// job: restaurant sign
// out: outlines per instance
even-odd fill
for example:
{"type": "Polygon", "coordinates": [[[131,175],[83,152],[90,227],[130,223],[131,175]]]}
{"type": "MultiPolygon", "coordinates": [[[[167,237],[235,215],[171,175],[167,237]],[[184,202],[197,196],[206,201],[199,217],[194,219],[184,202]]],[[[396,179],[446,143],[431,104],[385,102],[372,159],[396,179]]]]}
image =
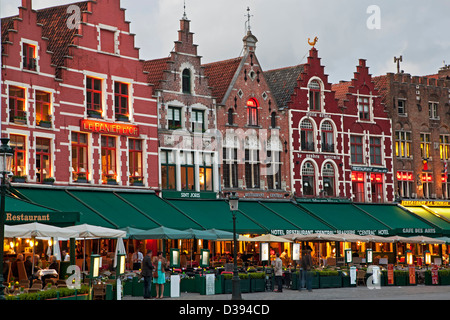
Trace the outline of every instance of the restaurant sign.
{"type": "Polygon", "coordinates": [[[87,119],[82,119],[80,127],[82,131],[93,132],[103,134],[108,134],[124,136],[135,137],[139,137],[139,127],[135,125],[119,123],[110,123],[87,119]]]}
{"type": "Polygon", "coordinates": [[[387,173],[390,171],[386,168],[374,167],[354,166],[351,166],[351,170],[354,171],[362,172],[379,173],[387,173]]]}
{"type": "Polygon", "coordinates": [[[423,200],[412,200],[410,201],[402,201],[401,204],[403,206],[409,207],[414,206],[426,206],[430,207],[431,206],[446,207],[450,207],[450,202],[448,201],[443,201],[423,200]]]}
{"type": "Polygon", "coordinates": [[[181,192],[177,191],[163,191],[162,193],[162,197],[166,199],[207,199],[211,200],[213,199],[217,199],[217,193],[213,192],[206,192],[184,191],[181,192]]]}
{"type": "Polygon", "coordinates": [[[61,225],[59,226],[68,225],[72,225],[79,221],[80,215],[78,212],[28,212],[24,213],[20,212],[7,212],[5,216],[5,223],[9,225],[29,223],[37,222],[39,223],[61,225]]]}

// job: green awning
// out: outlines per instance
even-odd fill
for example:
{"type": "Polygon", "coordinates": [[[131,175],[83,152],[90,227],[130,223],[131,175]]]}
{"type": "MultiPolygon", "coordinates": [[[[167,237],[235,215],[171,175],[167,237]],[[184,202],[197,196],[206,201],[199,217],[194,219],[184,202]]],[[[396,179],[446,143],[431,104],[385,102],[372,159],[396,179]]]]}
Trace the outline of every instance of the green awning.
{"type": "Polygon", "coordinates": [[[103,218],[100,214],[88,208],[69,194],[66,190],[60,189],[20,188],[15,188],[16,192],[30,201],[34,203],[49,207],[64,212],[80,212],[80,220],[77,224],[88,224],[110,228],[118,228],[115,224],[107,218],[103,218]]]}
{"type": "Polygon", "coordinates": [[[425,208],[421,206],[419,207],[404,207],[404,210],[411,212],[425,220],[441,229],[442,234],[450,234],[450,224],[449,219],[445,217],[445,213],[435,207],[425,208]]]}
{"type": "MultiPolygon", "coordinates": [[[[260,203],[267,208],[274,211],[278,215],[289,221],[294,225],[300,227],[300,233],[306,234],[316,232],[325,232],[329,233],[334,231],[332,227],[328,225],[324,222],[314,217],[310,214],[298,206],[290,202],[276,202],[264,201],[260,203]]],[[[286,229],[284,232],[285,234],[294,233],[298,233],[293,230],[286,229]]]]}
{"type": "Polygon", "coordinates": [[[8,212],[55,212],[56,210],[49,208],[36,204],[35,204],[19,199],[8,196],[6,196],[5,201],[5,211],[8,212]]]}
{"type": "Polygon", "coordinates": [[[265,206],[265,205],[258,201],[239,201],[239,211],[254,221],[256,221],[266,229],[269,230],[273,234],[286,234],[286,230],[290,230],[295,231],[300,230],[300,228],[286,219],[276,213],[265,206]]]}
{"type": "Polygon", "coordinates": [[[364,235],[364,234],[387,235],[392,234],[392,230],[390,227],[374,217],[359,209],[356,205],[349,203],[322,203],[298,202],[298,205],[314,215],[315,216],[325,221],[339,232],[346,232],[364,235]]]}
{"type": "MultiPolygon", "coordinates": [[[[192,219],[179,210],[170,205],[171,204],[154,194],[148,194],[121,192],[116,194],[139,210],[147,215],[161,226],[182,230],[190,228],[203,230],[203,227],[192,219]]],[[[143,227],[137,227],[141,229],[143,227]]]]}
{"type": "MultiPolygon", "coordinates": [[[[214,228],[227,231],[233,231],[233,223],[232,216],[228,202],[223,200],[167,200],[172,204],[196,221],[206,229],[210,229],[214,228]]],[[[259,224],[238,211],[236,214],[236,229],[238,234],[264,234],[270,232],[259,224]]]]}
{"type": "Polygon", "coordinates": [[[362,210],[363,210],[372,216],[380,220],[394,230],[395,234],[400,235],[431,235],[442,232],[434,226],[426,222],[425,219],[421,219],[398,206],[394,204],[357,204],[356,206],[362,210]]]}
{"type": "MultiPolygon", "coordinates": [[[[150,229],[158,227],[160,226],[143,213],[137,210],[115,195],[115,193],[110,191],[79,191],[69,190],[69,193],[82,203],[105,216],[115,224],[117,228],[121,228],[130,227],[142,229],[150,229]]],[[[147,195],[141,194],[141,198],[147,195]]]]}

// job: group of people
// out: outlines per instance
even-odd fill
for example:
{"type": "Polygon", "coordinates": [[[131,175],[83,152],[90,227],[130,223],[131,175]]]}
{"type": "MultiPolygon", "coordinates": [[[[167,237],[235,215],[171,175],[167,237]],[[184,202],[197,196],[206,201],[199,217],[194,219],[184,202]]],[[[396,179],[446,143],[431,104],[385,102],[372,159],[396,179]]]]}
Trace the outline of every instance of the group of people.
{"type": "MultiPolygon", "coordinates": [[[[33,256],[29,255],[24,259],[24,254],[18,254],[16,259],[11,265],[11,273],[13,277],[17,279],[20,278],[19,273],[19,263],[23,262],[23,266],[24,266],[27,278],[30,282],[30,288],[34,280],[39,278],[38,273],[43,267],[42,262],[38,254],[34,254],[34,266],[33,263],[33,256]]],[[[50,260],[50,264],[47,269],[53,269],[59,272],[58,262],[57,264],[56,256],[51,256],[49,262],[50,260]]],[[[46,275],[41,277],[41,280],[44,286],[45,284],[45,280],[52,277],[51,275],[46,275]]],[[[4,274],[4,280],[7,276],[7,271],[5,267],[4,274]]]]}
{"type": "Polygon", "coordinates": [[[135,252],[132,257],[134,270],[141,269],[141,274],[144,279],[144,290],[143,295],[144,299],[151,299],[151,289],[152,283],[156,285],[156,299],[162,299],[164,294],[165,274],[166,270],[169,266],[167,260],[163,256],[163,252],[158,252],[157,256],[153,257],[152,250],[148,250],[145,256],[139,251],[135,252]]]}
{"type": "MultiPolygon", "coordinates": [[[[310,274],[311,270],[313,264],[311,255],[311,251],[308,247],[308,249],[302,251],[302,257],[300,261],[300,265],[301,271],[300,269],[301,282],[299,286],[300,291],[305,284],[307,290],[310,292],[312,291],[312,279],[310,274]]],[[[283,266],[283,262],[279,253],[276,253],[276,258],[272,262],[272,267],[273,265],[275,279],[277,286],[277,292],[282,292],[282,286],[283,266]]]]}

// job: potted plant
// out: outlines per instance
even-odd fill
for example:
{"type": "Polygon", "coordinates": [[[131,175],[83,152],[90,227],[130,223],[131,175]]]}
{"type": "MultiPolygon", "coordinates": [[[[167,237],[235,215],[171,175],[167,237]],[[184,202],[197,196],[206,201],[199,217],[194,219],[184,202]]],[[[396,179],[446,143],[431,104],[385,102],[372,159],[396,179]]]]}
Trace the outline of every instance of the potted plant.
{"type": "Polygon", "coordinates": [[[44,120],[40,120],[39,125],[40,127],[47,128],[51,128],[52,124],[51,121],[44,120]]]}
{"type": "Polygon", "coordinates": [[[110,185],[116,185],[118,184],[115,178],[108,178],[107,180],[107,184],[110,185]]]}
{"type": "Polygon", "coordinates": [[[250,288],[251,292],[264,292],[265,290],[265,273],[263,272],[250,272],[252,273],[248,273],[250,280],[250,288]]]}
{"type": "Polygon", "coordinates": [[[53,185],[53,184],[55,180],[53,177],[47,177],[49,178],[44,178],[43,183],[46,184],[53,185]]]}
{"type": "Polygon", "coordinates": [[[94,110],[88,110],[87,113],[89,117],[101,119],[102,117],[102,113],[100,111],[94,110]]]}
{"type": "Polygon", "coordinates": [[[408,284],[409,280],[409,275],[408,271],[398,270],[394,270],[394,284],[397,286],[405,286],[408,284]]]}
{"type": "Polygon", "coordinates": [[[14,175],[12,178],[12,180],[13,182],[22,183],[26,182],[26,176],[14,175]]]}
{"type": "Polygon", "coordinates": [[[26,124],[27,121],[25,116],[14,116],[14,123],[19,124],[26,124]]]}
{"type": "Polygon", "coordinates": [[[144,186],[143,181],[144,180],[139,179],[135,179],[132,183],[133,186],[144,186]]]}
{"type": "Polygon", "coordinates": [[[117,121],[121,121],[128,122],[129,120],[128,116],[127,115],[119,114],[117,116],[116,114],[116,119],[117,121]]]}
{"type": "Polygon", "coordinates": [[[335,270],[321,270],[323,271],[319,271],[319,287],[322,288],[337,288],[342,286],[342,280],[339,271],[335,270]]]}
{"type": "Polygon", "coordinates": [[[79,173],[81,174],[78,174],[76,182],[79,183],[87,183],[87,178],[85,174],[83,173],[79,173]]]}

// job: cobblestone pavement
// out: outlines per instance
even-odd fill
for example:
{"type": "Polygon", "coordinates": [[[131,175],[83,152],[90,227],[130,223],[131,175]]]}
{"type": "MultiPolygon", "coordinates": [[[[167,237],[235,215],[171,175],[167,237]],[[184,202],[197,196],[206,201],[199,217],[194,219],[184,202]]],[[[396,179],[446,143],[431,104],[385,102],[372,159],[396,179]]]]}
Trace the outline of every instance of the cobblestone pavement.
{"type": "MultiPolygon", "coordinates": [[[[284,300],[450,300],[450,286],[432,286],[418,285],[416,286],[397,287],[399,286],[387,287],[384,286],[378,289],[371,289],[362,286],[358,287],[329,289],[316,289],[311,292],[304,290],[301,291],[288,289],[284,289],[283,292],[269,292],[247,293],[242,294],[242,298],[247,301],[261,301],[284,300]]],[[[210,295],[208,296],[195,293],[181,293],[179,298],[164,298],[163,301],[201,300],[231,300],[231,294],[210,295]]],[[[125,296],[122,300],[145,300],[141,297],[125,296]]],[[[159,301],[154,298],[149,301],[159,301]]]]}

